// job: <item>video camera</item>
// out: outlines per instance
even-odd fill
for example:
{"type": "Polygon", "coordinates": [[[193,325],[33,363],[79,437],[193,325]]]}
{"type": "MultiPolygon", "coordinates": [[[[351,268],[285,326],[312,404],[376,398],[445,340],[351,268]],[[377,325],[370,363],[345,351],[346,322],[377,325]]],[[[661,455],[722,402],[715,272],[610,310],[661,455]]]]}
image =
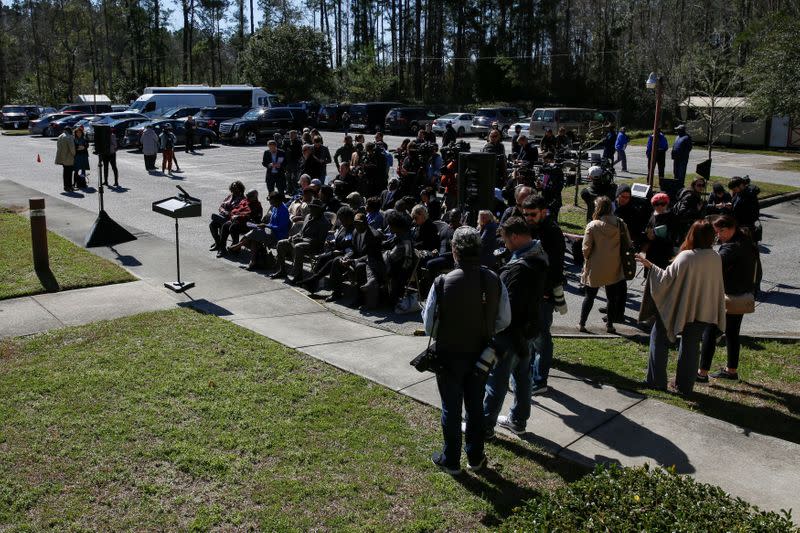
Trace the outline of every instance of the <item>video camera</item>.
{"type": "Polygon", "coordinates": [[[464,140],[451,143],[441,148],[440,153],[445,164],[449,163],[449,162],[458,160],[458,154],[461,152],[470,152],[470,144],[464,140]]]}

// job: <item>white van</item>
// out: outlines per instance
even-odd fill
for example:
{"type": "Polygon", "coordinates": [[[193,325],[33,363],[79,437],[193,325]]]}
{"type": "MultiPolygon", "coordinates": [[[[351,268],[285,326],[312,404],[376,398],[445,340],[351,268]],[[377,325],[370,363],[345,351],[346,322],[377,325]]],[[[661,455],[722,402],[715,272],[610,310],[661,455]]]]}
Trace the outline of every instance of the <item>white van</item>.
{"type": "Polygon", "coordinates": [[[201,94],[144,94],[131,104],[130,110],[143,114],[149,117],[155,117],[159,116],[168,109],[176,107],[209,107],[216,106],[216,102],[214,96],[210,94],[201,94]]]}

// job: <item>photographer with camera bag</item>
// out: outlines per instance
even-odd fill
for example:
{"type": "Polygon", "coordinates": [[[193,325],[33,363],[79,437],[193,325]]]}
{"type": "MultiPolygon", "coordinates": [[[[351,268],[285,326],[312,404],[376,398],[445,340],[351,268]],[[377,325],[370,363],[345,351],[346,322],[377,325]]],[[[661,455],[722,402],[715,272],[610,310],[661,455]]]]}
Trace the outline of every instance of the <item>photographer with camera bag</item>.
{"type": "Polygon", "coordinates": [[[511,324],[495,336],[495,345],[499,361],[489,373],[483,407],[484,411],[484,425],[487,438],[493,438],[495,423],[518,435],[524,433],[531,408],[531,353],[528,346],[538,333],[538,318],[546,283],[548,260],[540,242],[532,238],[530,228],[523,218],[511,217],[502,224],[500,232],[506,248],[512,253],[511,258],[500,270],[500,278],[508,292],[511,309],[511,324]],[[514,381],[514,402],[508,415],[498,416],[508,389],[510,376],[514,381]]]}
{"type": "Polygon", "coordinates": [[[465,449],[470,470],[476,471],[485,468],[483,399],[486,376],[475,372],[476,363],[484,351],[489,349],[492,335],[506,328],[511,322],[510,306],[506,289],[495,273],[480,266],[481,239],[475,228],[463,226],[455,230],[451,243],[456,269],[437,278],[430,290],[422,315],[426,333],[436,340],[436,377],[442,404],[442,425],[444,444],[442,451],[434,453],[431,458],[433,463],[449,474],[460,475],[462,406],[466,411],[465,449]]]}

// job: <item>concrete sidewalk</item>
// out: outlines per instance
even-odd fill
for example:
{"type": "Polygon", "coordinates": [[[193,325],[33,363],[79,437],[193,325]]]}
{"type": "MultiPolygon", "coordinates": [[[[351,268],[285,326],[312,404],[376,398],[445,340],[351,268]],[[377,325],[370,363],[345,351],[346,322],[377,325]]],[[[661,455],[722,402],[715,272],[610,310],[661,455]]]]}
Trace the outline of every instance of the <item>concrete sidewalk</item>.
{"type": "MultiPolygon", "coordinates": [[[[178,304],[209,312],[425,403],[440,406],[434,376],[416,372],[407,362],[426,346],[427,338],[402,335],[336,315],[295,289],[193,250],[182,250],[182,278],[197,282],[197,287],[177,296],[161,286],[174,278],[175,244],[134,230],[139,240],[114,247],[91,250],[120,264],[142,280],[135,282],[0,302],[0,317],[15,316],[13,325],[4,318],[0,335],[27,333],[178,304]],[[43,307],[51,316],[34,307],[43,307]]],[[[701,481],[712,483],[767,510],[800,509],[800,495],[795,488],[800,477],[800,445],[755,433],[739,427],[628,392],[555,371],[551,375],[553,392],[536,399],[524,438],[564,458],[588,465],[615,460],[625,465],[651,464],[674,465],[678,472],[691,474],[701,481]]],[[[47,197],[47,228],[81,244],[96,215],[59,199],[47,197]]],[[[10,181],[0,181],[0,205],[27,206],[27,198],[42,194],[10,181]]]]}

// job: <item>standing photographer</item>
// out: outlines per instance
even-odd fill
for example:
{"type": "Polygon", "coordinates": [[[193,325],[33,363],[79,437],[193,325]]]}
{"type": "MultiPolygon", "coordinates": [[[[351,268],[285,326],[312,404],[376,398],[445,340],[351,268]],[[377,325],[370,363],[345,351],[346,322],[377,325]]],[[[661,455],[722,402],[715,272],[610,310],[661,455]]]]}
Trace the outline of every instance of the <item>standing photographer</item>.
{"type": "Polygon", "coordinates": [[[475,366],[481,354],[488,346],[493,334],[504,329],[510,324],[511,314],[508,293],[496,274],[480,266],[481,239],[475,228],[463,226],[454,231],[451,245],[457,268],[444,276],[438,277],[431,288],[422,315],[426,333],[435,337],[437,354],[442,366],[435,374],[442,404],[442,424],[444,443],[442,451],[434,453],[431,458],[433,463],[449,474],[458,476],[461,472],[462,408],[466,410],[465,450],[467,455],[469,468],[474,471],[483,469],[487,463],[484,451],[485,433],[483,411],[483,399],[486,376],[476,372],[475,366]]]}

